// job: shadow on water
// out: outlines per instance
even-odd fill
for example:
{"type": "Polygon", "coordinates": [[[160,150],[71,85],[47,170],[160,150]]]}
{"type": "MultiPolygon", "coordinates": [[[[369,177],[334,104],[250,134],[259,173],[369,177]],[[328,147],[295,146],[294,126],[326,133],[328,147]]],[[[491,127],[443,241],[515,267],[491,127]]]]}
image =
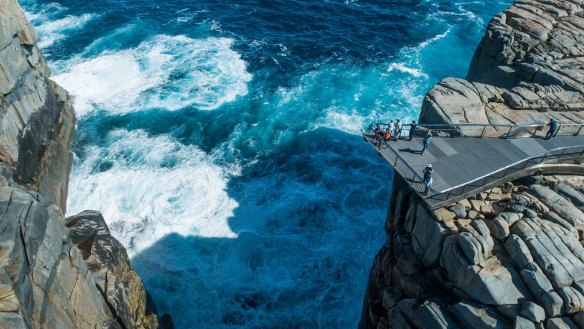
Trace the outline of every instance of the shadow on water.
{"type": "Polygon", "coordinates": [[[169,234],[135,256],[132,261],[157,305],[159,315],[170,313],[176,328],[351,328],[357,325],[369,270],[374,256],[385,239],[383,225],[392,179],[391,169],[361,137],[326,128],[320,128],[299,135],[295,140],[259,158],[240,175],[230,180],[226,192],[239,204],[227,222],[236,238],[220,238],[169,234]]]}

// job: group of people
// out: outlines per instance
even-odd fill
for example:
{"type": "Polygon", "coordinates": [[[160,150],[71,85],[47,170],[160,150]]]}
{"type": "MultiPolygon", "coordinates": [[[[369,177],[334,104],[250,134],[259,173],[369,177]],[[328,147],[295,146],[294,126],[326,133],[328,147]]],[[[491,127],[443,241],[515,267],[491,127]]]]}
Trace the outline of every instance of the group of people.
{"type": "MultiPolygon", "coordinates": [[[[379,147],[381,146],[382,140],[388,141],[392,139],[396,141],[401,137],[402,128],[402,124],[399,119],[394,122],[392,119],[388,125],[387,129],[383,130],[378,123],[375,128],[375,134],[379,142],[379,147]]],[[[428,164],[422,171],[423,175],[422,181],[424,185],[424,195],[427,195],[431,186],[433,181],[432,177],[433,169],[432,164],[428,164]]],[[[545,139],[548,140],[553,137],[555,137],[558,131],[558,124],[556,120],[552,118],[548,123],[549,129],[546,135],[545,139]]],[[[424,136],[422,149],[419,153],[423,156],[425,152],[428,149],[432,136],[431,130],[427,130],[424,136]]],[[[408,140],[412,140],[416,129],[416,122],[412,121],[408,135],[408,140]]]]}
{"type": "MultiPolygon", "coordinates": [[[[381,140],[389,141],[392,140],[396,141],[400,139],[402,135],[403,125],[399,118],[395,122],[392,120],[387,124],[387,128],[383,129],[379,124],[376,124],[374,131],[376,136],[379,140],[381,142],[381,140]]],[[[417,126],[416,121],[412,121],[408,134],[408,140],[412,140],[417,126]]]]}
{"type": "Polygon", "coordinates": [[[397,141],[401,135],[402,130],[403,126],[400,120],[398,119],[394,122],[392,119],[385,130],[381,128],[381,127],[378,123],[374,129],[376,137],[380,139],[387,141],[392,140],[397,141]]]}
{"type": "MultiPolygon", "coordinates": [[[[374,129],[375,135],[378,143],[378,147],[381,147],[383,140],[388,141],[392,140],[396,141],[401,138],[403,126],[401,121],[398,119],[394,122],[392,119],[385,130],[377,123],[374,129]]],[[[423,171],[424,194],[426,195],[428,192],[433,180],[432,175],[433,169],[431,164],[428,164],[423,171]]],[[[423,155],[428,148],[432,137],[431,131],[427,130],[423,140],[423,147],[419,154],[423,155]]],[[[416,121],[412,121],[408,134],[408,140],[412,140],[416,131],[417,126],[416,121]]]]}

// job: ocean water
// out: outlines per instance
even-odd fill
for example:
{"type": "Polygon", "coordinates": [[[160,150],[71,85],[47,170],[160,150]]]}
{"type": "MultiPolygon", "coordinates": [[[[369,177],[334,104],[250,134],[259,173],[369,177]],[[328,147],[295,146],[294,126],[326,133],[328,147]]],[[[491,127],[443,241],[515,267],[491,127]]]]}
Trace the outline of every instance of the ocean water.
{"type": "Polygon", "coordinates": [[[132,262],[155,301],[159,314],[170,314],[177,328],[355,328],[359,320],[368,274],[375,254],[385,241],[384,220],[392,183],[392,170],[359,135],[370,122],[400,118],[409,121],[417,117],[425,92],[445,76],[464,77],[473,53],[490,18],[512,1],[430,0],[398,1],[283,0],[201,1],[173,0],[20,0],[31,22],[38,28],[41,46],[57,81],[73,94],[78,120],[68,204],[68,214],[94,208],[103,212],[112,232],[127,248],[132,262]]]}

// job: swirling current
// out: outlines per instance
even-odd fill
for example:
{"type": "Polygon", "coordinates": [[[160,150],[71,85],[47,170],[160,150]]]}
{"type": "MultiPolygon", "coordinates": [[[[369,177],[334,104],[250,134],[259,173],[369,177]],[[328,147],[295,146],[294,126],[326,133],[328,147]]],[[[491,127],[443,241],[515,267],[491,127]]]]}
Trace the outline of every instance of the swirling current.
{"type": "Polygon", "coordinates": [[[53,79],[73,94],[78,120],[68,202],[69,216],[85,209],[100,209],[114,234],[127,249],[134,266],[154,300],[160,314],[170,314],[177,328],[356,328],[359,319],[369,271],[375,254],[385,241],[384,220],[392,183],[392,169],[359,135],[370,122],[400,118],[407,121],[417,118],[425,92],[444,76],[464,77],[473,53],[490,18],[510,4],[510,0],[477,1],[469,0],[240,0],[230,1],[208,0],[20,0],[27,16],[39,32],[41,47],[52,69],[53,79]]]}

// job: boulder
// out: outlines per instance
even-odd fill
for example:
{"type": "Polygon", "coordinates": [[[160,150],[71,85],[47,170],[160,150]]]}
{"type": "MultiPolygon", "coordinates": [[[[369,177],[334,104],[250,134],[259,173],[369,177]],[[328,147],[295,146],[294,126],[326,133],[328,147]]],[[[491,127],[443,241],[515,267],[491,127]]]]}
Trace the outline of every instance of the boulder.
{"type": "Polygon", "coordinates": [[[537,300],[541,302],[544,295],[552,290],[553,288],[551,283],[537,264],[532,262],[528,264],[522,269],[520,273],[523,280],[531,292],[536,298],[537,300]]]}
{"type": "Polygon", "coordinates": [[[538,323],[544,321],[546,317],[545,312],[545,310],[540,306],[532,302],[528,302],[530,301],[524,303],[521,310],[520,315],[529,320],[535,323],[538,323]]]}
{"type": "Polygon", "coordinates": [[[559,225],[548,221],[542,220],[524,219],[513,226],[512,233],[517,234],[527,245],[534,259],[550,280],[554,288],[559,288],[569,286],[576,281],[584,281],[584,264],[581,259],[584,251],[578,240],[559,225]]]}
{"type": "Polygon", "coordinates": [[[466,210],[463,204],[459,202],[457,202],[457,203],[449,209],[455,214],[456,218],[461,219],[466,218],[467,214],[466,210]]]}
{"type": "Polygon", "coordinates": [[[519,269],[525,268],[529,263],[533,262],[533,259],[529,250],[529,249],[523,240],[516,234],[512,234],[505,242],[505,248],[508,253],[512,259],[519,269]]]}
{"type": "Polygon", "coordinates": [[[151,326],[155,321],[154,310],[147,308],[148,296],[140,278],[132,268],[126,251],[119,241],[112,236],[102,215],[96,211],[85,211],[77,215],[66,218],[65,223],[69,229],[71,241],[81,250],[84,261],[93,274],[94,280],[115,317],[124,324],[125,328],[138,328],[151,326]]]}
{"type": "Polygon", "coordinates": [[[551,291],[544,294],[541,299],[541,302],[546,312],[549,317],[554,317],[562,315],[563,305],[563,301],[557,292],[551,291]]]}
{"type": "Polygon", "coordinates": [[[458,241],[458,237],[453,235],[446,238],[444,245],[440,264],[447,274],[449,279],[456,288],[461,290],[466,295],[479,302],[489,305],[494,305],[517,304],[525,298],[527,290],[521,281],[518,273],[508,264],[503,264],[499,258],[495,257],[491,257],[477,265],[473,265],[463,253],[458,241]]]}
{"type": "Polygon", "coordinates": [[[541,185],[532,185],[529,190],[529,193],[539,198],[552,210],[577,229],[584,229],[584,213],[577,208],[569,201],[557,193],[541,185]]]}
{"type": "Polygon", "coordinates": [[[584,195],[574,189],[568,185],[564,184],[557,184],[555,187],[555,191],[567,199],[571,201],[573,205],[581,209],[584,208],[584,195]]]}

